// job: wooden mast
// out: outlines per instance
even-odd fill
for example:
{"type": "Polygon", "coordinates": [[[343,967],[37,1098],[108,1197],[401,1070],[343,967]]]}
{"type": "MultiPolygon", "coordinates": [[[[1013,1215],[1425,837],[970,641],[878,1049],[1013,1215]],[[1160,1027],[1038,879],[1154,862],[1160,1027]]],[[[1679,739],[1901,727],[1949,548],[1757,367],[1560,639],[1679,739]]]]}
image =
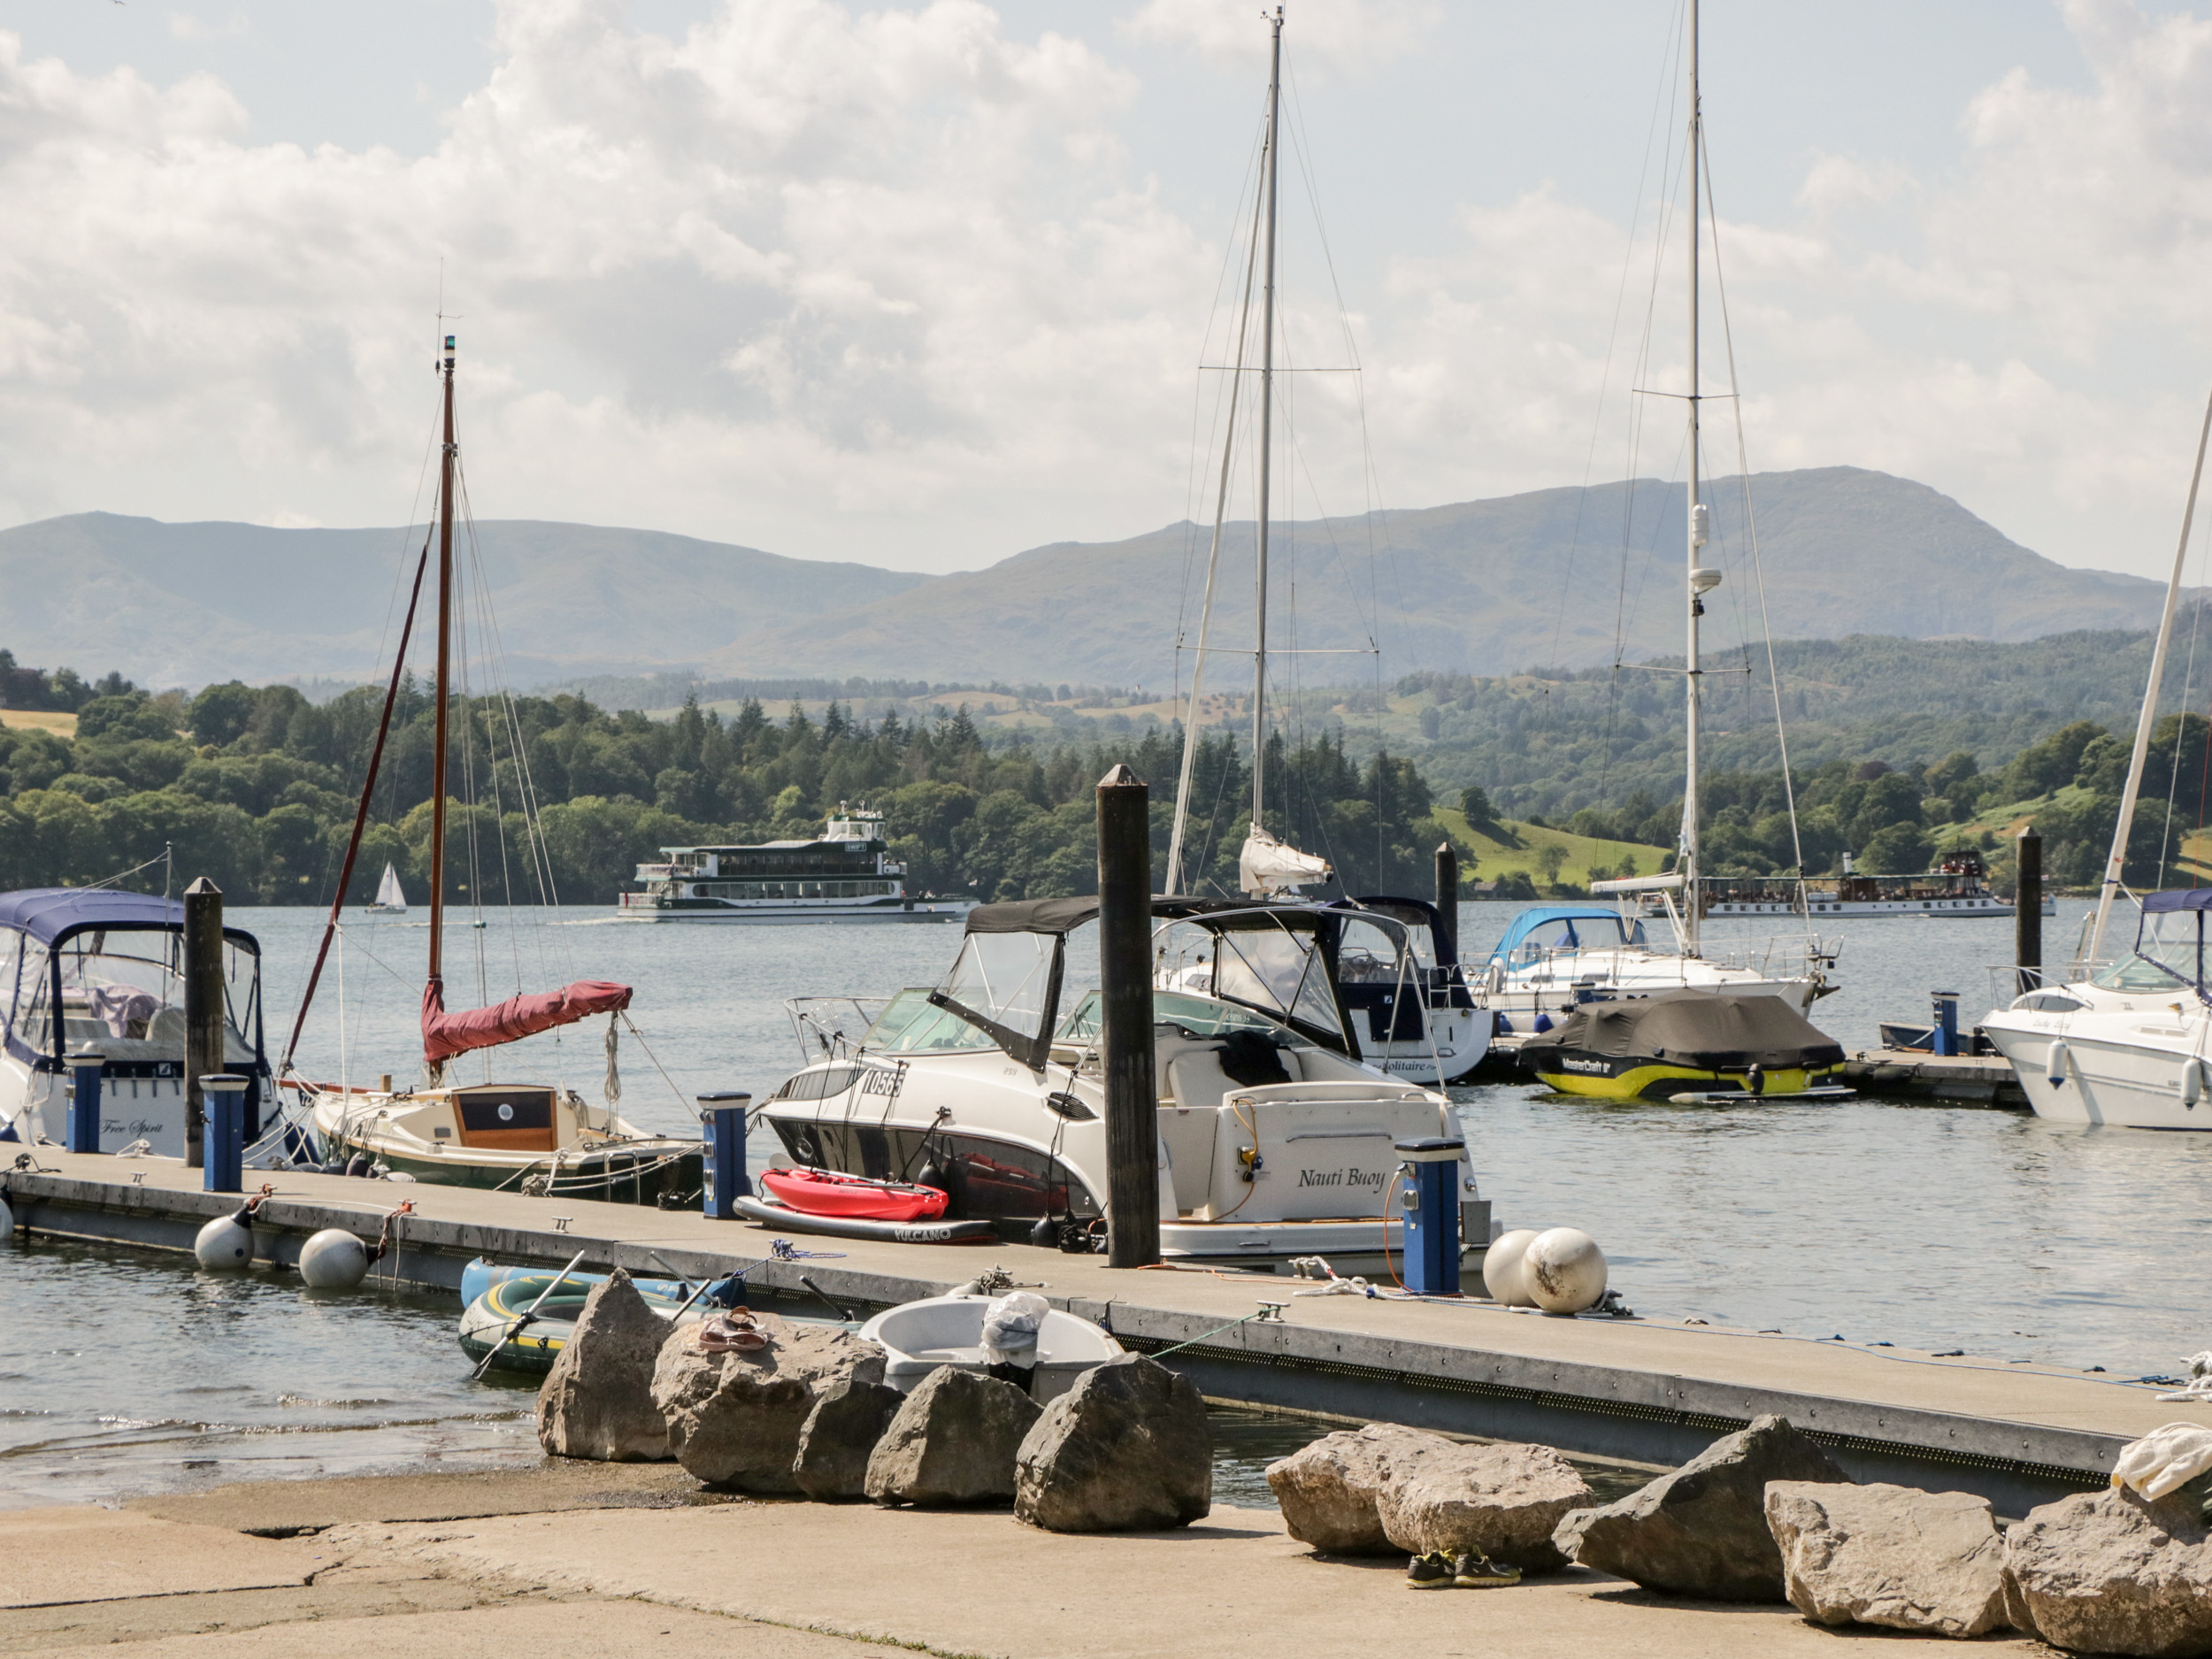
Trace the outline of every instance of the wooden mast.
{"type": "Polygon", "coordinates": [[[442,982],[442,952],[445,884],[446,816],[448,783],[453,509],[457,458],[454,423],[455,335],[444,337],[443,379],[443,440],[440,491],[439,557],[432,837],[430,864],[430,930],[428,978],[433,985],[442,982]]]}

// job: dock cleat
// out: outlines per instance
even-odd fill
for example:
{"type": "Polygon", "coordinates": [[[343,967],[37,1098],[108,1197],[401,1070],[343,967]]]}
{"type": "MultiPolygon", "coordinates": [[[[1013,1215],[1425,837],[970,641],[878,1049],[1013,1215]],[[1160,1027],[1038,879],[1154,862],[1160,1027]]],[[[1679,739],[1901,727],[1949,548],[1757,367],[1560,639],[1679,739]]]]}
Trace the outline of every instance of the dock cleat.
{"type": "Polygon", "coordinates": [[[1407,1572],[1408,1587],[1417,1590],[1452,1587],[1455,1581],[1454,1564],[1450,1557],[1442,1552],[1438,1551],[1411,1557],[1407,1572]]]}
{"type": "Polygon", "coordinates": [[[1522,1577],[1521,1569],[1499,1563],[1479,1554],[1470,1553],[1457,1555],[1452,1559],[1453,1576],[1451,1581],[1457,1587],[1500,1587],[1517,1584],[1522,1577]]]}

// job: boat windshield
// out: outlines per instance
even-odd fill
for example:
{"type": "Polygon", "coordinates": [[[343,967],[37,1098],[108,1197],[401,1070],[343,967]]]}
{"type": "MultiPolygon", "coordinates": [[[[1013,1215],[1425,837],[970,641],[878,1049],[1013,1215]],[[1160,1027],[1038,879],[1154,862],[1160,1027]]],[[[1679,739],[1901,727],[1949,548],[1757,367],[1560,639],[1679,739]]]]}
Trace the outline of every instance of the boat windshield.
{"type": "MultiPolygon", "coordinates": [[[[89,1046],[113,1061],[181,1060],[186,1039],[180,936],[166,931],[116,929],[77,933],[51,952],[18,932],[0,932],[0,1003],[8,1010],[8,1024],[18,1040],[41,1053],[52,1050],[55,967],[59,969],[62,1041],[72,1050],[89,1046]]],[[[257,1059],[261,1014],[257,956],[228,940],[223,949],[227,1064],[244,1067],[257,1059]]]]}
{"type": "MultiPolygon", "coordinates": [[[[1171,923],[1155,931],[1156,986],[1161,991],[1196,993],[1205,1001],[1223,999],[1254,1010],[1269,1020],[1344,1041],[1344,1031],[1326,955],[1320,947],[1318,933],[1263,918],[1242,926],[1224,926],[1220,918],[1171,923]]],[[[1356,913],[1346,913],[1342,925],[1364,920],[1356,913]]]]}
{"type": "Polygon", "coordinates": [[[863,1039],[862,1047],[876,1052],[905,1054],[981,1050],[996,1046],[989,1036],[956,1014],[931,1003],[929,987],[902,989],[874,1020],[863,1039]]]}
{"type": "Polygon", "coordinates": [[[2206,959],[2203,910],[2147,912],[2142,917],[2134,954],[2117,962],[2093,977],[2093,984],[2115,991],[2154,994],[2170,993],[2181,987],[2203,987],[2206,959]]]}
{"type": "MultiPolygon", "coordinates": [[[[1155,989],[1154,1015],[1156,1024],[1172,1025],[1197,1036],[1217,1036],[1234,1031],[1257,1031],[1294,1048],[1310,1048],[1312,1044],[1259,1012],[1209,997],[1155,989]]],[[[1099,1041],[1102,1029],[1102,997],[1098,991],[1087,993],[1058,1029],[1058,1042],[1086,1047],[1099,1041]]]]}

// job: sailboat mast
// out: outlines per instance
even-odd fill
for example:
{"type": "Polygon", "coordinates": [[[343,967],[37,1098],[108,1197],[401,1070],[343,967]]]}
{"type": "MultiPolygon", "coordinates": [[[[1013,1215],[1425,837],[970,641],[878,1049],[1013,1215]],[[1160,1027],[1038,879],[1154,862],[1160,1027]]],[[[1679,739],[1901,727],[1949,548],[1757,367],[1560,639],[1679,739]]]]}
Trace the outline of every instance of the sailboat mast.
{"type": "Polygon", "coordinates": [[[1272,409],[1271,382],[1274,329],[1280,58],[1283,12],[1279,4],[1271,20],[1271,71],[1265,143],[1265,211],[1259,450],[1257,484],[1255,674],[1252,716],[1252,829],[1263,828],[1264,771],[1263,759],[1272,409]]]}
{"type": "Polygon", "coordinates": [[[443,365],[443,440],[440,488],[439,564],[432,831],[430,864],[430,920],[428,976],[432,982],[441,981],[449,748],[453,519],[457,449],[454,422],[455,335],[445,336],[443,365]]]}
{"type": "Polygon", "coordinates": [[[1700,632],[1704,582],[1699,557],[1706,539],[1706,512],[1700,497],[1700,372],[1699,368],[1700,168],[1701,155],[1701,113],[1699,73],[1699,0],[1687,0],[1689,228],[1688,232],[1686,572],[1686,783],[1678,869],[1683,879],[1683,945],[1687,955],[1697,955],[1701,905],[1697,885],[1699,865],[1700,736],[1701,693],[1700,632]]]}

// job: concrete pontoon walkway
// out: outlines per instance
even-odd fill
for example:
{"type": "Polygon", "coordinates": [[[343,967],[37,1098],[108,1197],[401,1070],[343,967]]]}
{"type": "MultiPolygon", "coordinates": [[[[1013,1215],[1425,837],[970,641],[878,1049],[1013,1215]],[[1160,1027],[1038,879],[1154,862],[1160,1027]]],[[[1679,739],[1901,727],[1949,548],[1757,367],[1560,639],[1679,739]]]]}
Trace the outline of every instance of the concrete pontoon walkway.
{"type": "MultiPolygon", "coordinates": [[[[582,1249],[588,1266],[710,1275],[754,1263],[748,1283],[797,1294],[802,1272],[837,1296],[884,1305],[949,1287],[996,1263],[1142,1350],[1183,1345],[1171,1361],[1215,1397],[1549,1444],[1593,1455],[1672,1465],[1761,1412],[1778,1412],[1826,1440],[1855,1477],[1983,1491],[2008,1515],[2102,1479],[2120,1445],[2175,1418],[2212,1418],[2207,1405],[2160,1403],[2154,1390],[2045,1368],[1635,1320],[1548,1318],[1484,1302],[1293,1295],[1297,1280],[1199,1270],[1113,1271],[1102,1260],[1010,1245],[908,1245],[790,1236],[813,1259],[767,1262],[772,1233],[756,1225],[628,1206],[281,1172],[258,1231],[265,1254],[288,1262],[309,1231],[340,1225],[374,1237],[388,1209],[408,1202],[388,1269],[422,1284],[453,1285],[471,1256],[559,1265],[582,1249]],[[1252,1319],[1263,1301],[1285,1303],[1280,1321],[1252,1319]]],[[[38,1231],[184,1246],[204,1219],[240,1202],[199,1192],[196,1174],[172,1163],[71,1156],[39,1148],[40,1170],[0,1176],[20,1221],[38,1231]]]]}
{"type": "MultiPolygon", "coordinates": [[[[1294,1652],[1304,1659],[1367,1659],[1377,1652],[1578,1659],[1595,1653],[1672,1659],[1838,1655],[1838,1641],[1944,1650],[1941,1640],[1810,1626],[1786,1607],[1724,1606],[1666,1599],[1578,1569],[1502,1590],[1408,1592],[1400,1562],[1322,1561],[1286,1537],[1274,1514],[1223,1508],[1182,1532],[1110,1537],[1056,1537],[1021,1525],[1004,1511],[921,1511],[737,1501],[711,1508],[576,1509],[424,1522],[342,1521],[313,1535],[273,1543],[208,1525],[96,1510],[39,1509],[10,1516],[2,1560],[25,1550],[33,1607],[0,1609],[0,1651],[151,1659],[385,1659],[393,1653],[577,1659],[665,1651],[710,1651],[746,1659],[859,1659],[889,1643],[940,1655],[1036,1659],[1140,1659],[1294,1652]],[[72,1558],[115,1560],[93,1599],[56,1602],[72,1558]],[[242,1587],[179,1595],[168,1563],[198,1562],[242,1587]],[[43,1527],[60,1547],[35,1543],[43,1527]]],[[[333,1516],[420,1512],[411,1478],[311,1482],[333,1516]]],[[[248,1515],[262,1494],[301,1513],[303,1499],[270,1482],[212,1494],[209,1510],[248,1515]]],[[[1976,1650],[2018,1655],[2047,1650],[2027,1640],[1993,1639],[1976,1650]]]]}

